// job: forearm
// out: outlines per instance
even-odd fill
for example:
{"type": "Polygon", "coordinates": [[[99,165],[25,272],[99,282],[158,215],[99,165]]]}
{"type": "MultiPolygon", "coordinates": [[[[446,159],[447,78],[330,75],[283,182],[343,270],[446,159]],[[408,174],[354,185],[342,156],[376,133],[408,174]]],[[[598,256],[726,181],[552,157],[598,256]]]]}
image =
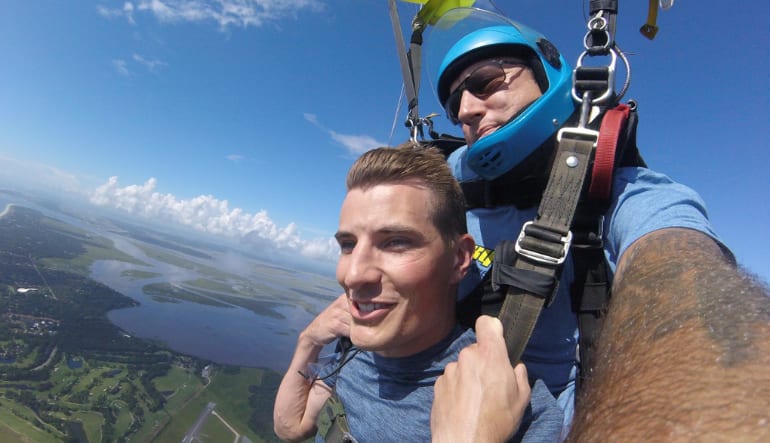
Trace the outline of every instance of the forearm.
{"type": "Polygon", "coordinates": [[[610,307],[598,344],[596,366],[579,399],[570,439],[576,441],[634,440],[639,441],[690,441],[705,437],[717,440],[761,439],[769,433],[767,408],[770,395],[770,319],[767,289],[741,272],[724,257],[715,242],[703,234],[685,229],[668,229],[652,233],[639,240],[625,253],[617,270],[610,307]]]}
{"type": "Polygon", "coordinates": [[[317,361],[322,346],[315,344],[301,334],[298,340],[297,347],[291,362],[282,380],[277,393],[274,408],[274,426],[276,434],[282,439],[292,441],[302,440],[311,436],[315,433],[315,419],[317,415],[312,413],[318,411],[308,411],[308,407],[313,381],[306,376],[308,365],[317,361]]]}

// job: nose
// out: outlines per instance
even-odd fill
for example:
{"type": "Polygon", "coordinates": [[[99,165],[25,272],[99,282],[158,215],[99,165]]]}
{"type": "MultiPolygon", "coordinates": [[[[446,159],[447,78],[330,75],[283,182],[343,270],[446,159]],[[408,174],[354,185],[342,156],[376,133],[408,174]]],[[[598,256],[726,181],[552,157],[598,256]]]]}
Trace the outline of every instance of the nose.
{"type": "Polygon", "coordinates": [[[457,117],[462,123],[469,124],[476,120],[480,119],[484,114],[486,108],[484,100],[465,90],[461,96],[457,117]]]}
{"type": "Polygon", "coordinates": [[[378,283],[380,279],[381,273],[376,263],[376,254],[371,247],[359,242],[350,253],[341,255],[338,263],[337,274],[338,281],[344,288],[352,290],[359,290],[369,284],[378,283]]]}

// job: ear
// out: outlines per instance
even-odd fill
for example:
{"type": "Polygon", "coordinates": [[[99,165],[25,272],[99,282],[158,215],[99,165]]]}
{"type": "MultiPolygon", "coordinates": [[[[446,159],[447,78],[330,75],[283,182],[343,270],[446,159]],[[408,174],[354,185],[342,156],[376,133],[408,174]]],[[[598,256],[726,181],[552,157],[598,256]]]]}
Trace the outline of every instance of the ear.
{"type": "Polygon", "coordinates": [[[475,246],[475,242],[472,236],[466,233],[460,236],[455,240],[454,249],[454,263],[452,275],[450,280],[450,284],[458,284],[466,275],[471,264],[473,254],[475,246]]]}

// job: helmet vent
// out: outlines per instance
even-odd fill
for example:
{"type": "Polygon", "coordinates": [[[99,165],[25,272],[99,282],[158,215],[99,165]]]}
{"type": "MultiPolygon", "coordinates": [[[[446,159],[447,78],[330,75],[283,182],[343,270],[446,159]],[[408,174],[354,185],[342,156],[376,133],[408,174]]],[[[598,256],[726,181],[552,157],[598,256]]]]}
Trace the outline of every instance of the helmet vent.
{"type": "Polygon", "coordinates": [[[537,41],[537,45],[545,60],[552,66],[556,69],[560,69],[561,67],[560,54],[558,50],[551,42],[544,38],[539,38],[537,41]]]}

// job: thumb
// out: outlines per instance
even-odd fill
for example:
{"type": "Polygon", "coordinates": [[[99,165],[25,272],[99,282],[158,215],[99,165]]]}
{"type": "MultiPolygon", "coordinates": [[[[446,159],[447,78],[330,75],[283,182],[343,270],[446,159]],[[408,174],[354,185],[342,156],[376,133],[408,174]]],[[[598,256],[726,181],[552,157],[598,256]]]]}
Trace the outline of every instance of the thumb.
{"type": "Polygon", "coordinates": [[[485,315],[481,315],[476,322],[476,334],[478,345],[491,346],[505,346],[503,334],[503,327],[501,322],[498,318],[485,315]]]}

